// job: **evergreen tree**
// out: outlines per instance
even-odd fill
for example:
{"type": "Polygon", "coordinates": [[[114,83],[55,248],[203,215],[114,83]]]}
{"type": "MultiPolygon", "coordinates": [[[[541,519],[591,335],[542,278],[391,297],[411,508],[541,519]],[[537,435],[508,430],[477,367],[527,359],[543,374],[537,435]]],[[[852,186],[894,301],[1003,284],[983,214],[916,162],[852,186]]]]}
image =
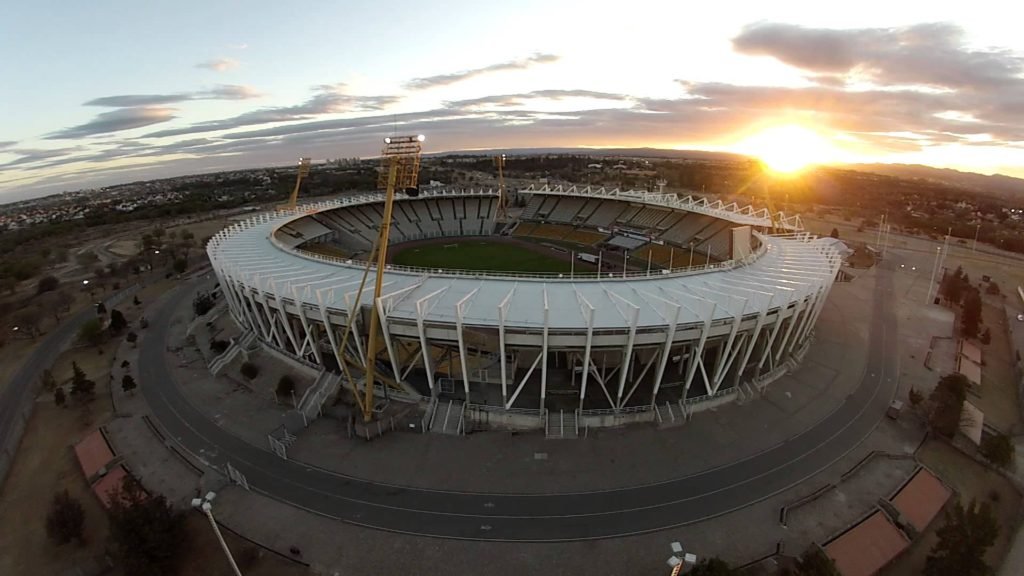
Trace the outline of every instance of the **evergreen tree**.
{"type": "Polygon", "coordinates": [[[66,400],[66,396],[62,387],[58,387],[54,389],[54,401],[56,406],[61,407],[65,406],[66,400]]]}
{"type": "Polygon", "coordinates": [[[122,379],[122,390],[127,393],[131,394],[137,386],[137,385],[133,377],[129,374],[125,374],[122,379]]]}
{"type": "Polygon", "coordinates": [[[110,322],[108,326],[109,331],[113,334],[119,334],[122,330],[128,326],[128,324],[122,312],[116,309],[112,309],[110,312],[110,322]]]}
{"type": "Polygon", "coordinates": [[[119,558],[124,574],[144,574],[148,576],[163,576],[175,573],[177,560],[183,556],[181,548],[185,538],[184,516],[179,512],[175,512],[162,494],[148,495],[133,477],[126,475],[119,490],[112,495],[109,513],[110,521],[110,537],[112,546],[119,558]]]}
{"type": "Polygon", "coordinates": [[[938,540],[927,559],[923,574],[927,576],[987,576],[992,573],[992,569],[984,560],[985,551],[993,545],[999,533],[999,526],[988,502],[984,502],[979,506],[974,500],[965,508],[959,501],[952,510],[947,513],[945,523],[937,532],[938,540]]]}
{"type": "Polygon", "coordinates": [[[91,398],[94,392],[95,382],[87,378],[83,370],[78,366],[77,362],[73,362],[72,366],[73,372],[71,387],[71,394],[73,397],[86,398],[91,398]]]}
{"type": "Polygon", "coordinates": [[[959,428],[961,414],[969,382],[963,374],[954,373],[942,377],[929,397],[931,404],[931,409],[929,417],[929,425],[938,433],[950,438],[954,436],[959,428]]]}

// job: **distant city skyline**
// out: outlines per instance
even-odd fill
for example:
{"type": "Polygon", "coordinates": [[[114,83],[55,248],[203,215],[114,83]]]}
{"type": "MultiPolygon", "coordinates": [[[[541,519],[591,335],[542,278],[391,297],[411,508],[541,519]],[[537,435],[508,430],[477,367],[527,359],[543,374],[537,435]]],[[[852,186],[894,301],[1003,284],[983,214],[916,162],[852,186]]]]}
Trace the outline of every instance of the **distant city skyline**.
{"type": "Polygon", "coordinates": [[[0,49],[6,54],[0,91],[0,202],[55,192],[194,173],[287,164],[302,154],[316,159],[376,155],[382,137],[395,131],[427,134],[427,152],[482,148],[569,147],[648,147],[726,151],[758,155],[780,170],[797,169],[808,163],[882,162],[919,164],[1024,177],[1024,41],[1002,2],[859,2],[847,12],[816,2],[763,3],[724,1],[706,5],[641,0],[612,7],[559,1],[413,3],[317,2],[301,4],[185,0],[166,5],[106,0],[84,4],[47,1],[9,5],[0,26],[0,49]]]}

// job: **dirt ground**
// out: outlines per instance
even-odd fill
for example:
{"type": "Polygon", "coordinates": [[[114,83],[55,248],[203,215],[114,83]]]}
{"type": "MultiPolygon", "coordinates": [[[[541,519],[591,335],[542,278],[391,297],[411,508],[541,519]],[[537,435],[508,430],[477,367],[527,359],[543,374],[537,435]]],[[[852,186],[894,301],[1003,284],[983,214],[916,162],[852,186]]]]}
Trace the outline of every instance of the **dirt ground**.
{"type": "MultiPolygon", "coordinates": [[[[987,500],[992,506],[1000,526],[1000,533],[995,544],[987,551],[986,560],[990,565],[998,569],[1009,549],[1017,524],[1017,516],[1021,501],[1021,495],[1007,479],[976,462],[947,444],[939,441],[929,441],[918,453],[919,460],[937,474],[955,493],[965,505],[975,498],[979,503],[987,500]]],[[[945,522],[941,513],[921,537],[913,543],[910,549],[880,573],[884,576],[902,576],[922,573],[926,558],[937,541],[936,532],[945,522]]]]}
{"type": "Polygon", "coordinates": [[[990,344],[982,346],[983,361],[981,393],[979,398],[971,395],[968,399],[985,413],[986,423],[1007,434],[1017,434],[1019,430],[1018,390],[1015,384],[1013,365],[1015,358],[1006,323],[1006,316],[1001,302],[997,305],[987,301],[983,304],[983,316],[984,326],[990,329],[992,337],[990,344]]]}
{"type": "Polygon", "coordinates": [[[71,399],[65,408],[54,406],[51,393],[43,392],[39,397],[9,476],[0,493],[0,574],[8,575],[35,574],[59,574],[86,559],[101,556],[107,535],[107,521],[99,502],[86,483],[73,452],[73,444],[109,419],[112,413],[109,389],[109,354],[99,355],[92,348],[68,351],[55,361],[54,374],[59,383],[71,376],[71,362],[76,360],[88,376],[96,382],[95,397],[91,402],[82,404],[71,399]],[[54,493],[65,488],[81,502],[86,514],[85,528],[86,542],[84,546],[70,544],[59,548],[50,543],[45,534],[44,519],[54,493]]]}
{"type": "MultiPolygon", "coordinates": [[[[233,572],[205,517],[195,513],[189,513],[187,519],[187,530],[189,537],[188,550],[179,571],[179,576],[232,576],[233,572]]],[[[222,529],[222,533],[242,573],[248,576],[297,576],[309,574],[308,568],[301,564],[288,560],[248,542],[228,531],[222,529]]]]}

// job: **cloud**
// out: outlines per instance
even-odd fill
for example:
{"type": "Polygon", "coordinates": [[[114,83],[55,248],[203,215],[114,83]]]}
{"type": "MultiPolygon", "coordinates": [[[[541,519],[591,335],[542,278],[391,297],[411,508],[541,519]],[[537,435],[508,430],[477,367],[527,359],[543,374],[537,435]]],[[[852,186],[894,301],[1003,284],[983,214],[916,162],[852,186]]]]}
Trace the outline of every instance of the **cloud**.
{"type": "Polygon", "coordinates": [[[63,139],[80,138],[138,128],[168,121],[175,118],[175,109],[166,107],[143,106],[139,107],[122,108],[99,114],[91,121],[47,135],[44,139],[63,139]]]}
{"type": "Polygon", "coordinates": [[[227,119],[199,123],[188,126],[164,130],[144,135],[148,137],[166,137],[233,129],[239,127],[269,123],[303,120],[325,114],[380,111],[398,102],[401,98],[397,96],[362,96],[346,94],[344,83],[314,86],[314,95],[301,104],[290,106],[266,108],[244,113],[227,119]]]}
{"type": "Polygon", "coordinates": [[[238,67],[240,63],[236,59],[225,57],[205,61],[195,65],[196,68],[206,69],[219,72],[223,72],[238,67]]]}
{"type": "Polygon", "coordinates": [[[966,45],[962,28],[949,23],[933,23],[891,28],[831,29],[813,28],[781,23],[758,23],[745,27],[733,41],[734,48],[740,53],[768,56],[813,73],[859,77],[878,85],[915,85],[946,89],[986,90],[1011,88],[1020,91],[1024,77],[1024,57],[1002,49],[973,49],[966,45]]]}
{"type": "Polygon", "coordinates": [[[14,160],[1,164],[0,167],[13,167],[36,163],[50,159],[64,157],[77,151],[81,150],[81,147],[69,147],[53,149],[31,149],[27,148],[21,149],[12,149],[6,150],[6,153],[19,155],[20,157],[14,160]]]}
{"type": "Polygon", "coordinates": [[[4,150],[5,149],[13,146],[17,144],[19,142],[15,141],[0,141],[0,150],[4,150]]]}
{"type": "Polygon", "coordinates": [[[482,75],[496,72],[527,69],[535,65],[556,62],[560,56],[550,54],[536,53],[526,58],[508,61],[470,70],[413,79],[405,83],[405,88],[412,90],[420,90],[449,85],[467,80],[482,75]]]}
{"type": "Polygon", "coordinates": [[[483,97],[446,102],[446,107],[461,109],[471,109],[489,106],[500,107],[514,107],[524,105],[527,101],[537,99],[560,100],[572,98],[628,102],[634,98],[626,95],[578,89],[566,90],[553,89],[549,90],[541,90],[525,93],[487,96],[483,97]]]}
{"type": "Polygon", "coordinates": [[[260,93],[251,86],[241,85],[217,85],[210,89],[197,91],[168,94],[151,94],[119,95],[96,98],[85,102],[84,105],[89,106],[118,107],[161,106],[195,100],[241,100],[262,97],[260,93]]]}

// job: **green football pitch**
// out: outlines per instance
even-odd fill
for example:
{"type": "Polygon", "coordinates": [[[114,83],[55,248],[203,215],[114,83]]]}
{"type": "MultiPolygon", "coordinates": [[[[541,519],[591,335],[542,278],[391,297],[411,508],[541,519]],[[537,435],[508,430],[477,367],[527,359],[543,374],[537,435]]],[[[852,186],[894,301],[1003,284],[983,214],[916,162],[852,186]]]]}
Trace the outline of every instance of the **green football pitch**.
{"type": "Polygon", "coordinates": [[[552,250],[541,245],[534,249],[510,243],[460,239],[458,242],[441,242],[434,244],[423,244],[395,250],[392,260],[393,264],[438,269],[454,269],[487,271],[541,273],[569,273],[571,266],[568,259],[563,259],[544,253],[552,250]]]}

